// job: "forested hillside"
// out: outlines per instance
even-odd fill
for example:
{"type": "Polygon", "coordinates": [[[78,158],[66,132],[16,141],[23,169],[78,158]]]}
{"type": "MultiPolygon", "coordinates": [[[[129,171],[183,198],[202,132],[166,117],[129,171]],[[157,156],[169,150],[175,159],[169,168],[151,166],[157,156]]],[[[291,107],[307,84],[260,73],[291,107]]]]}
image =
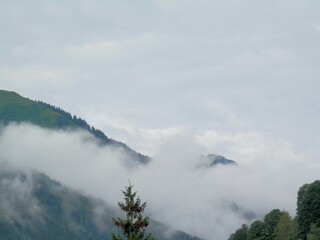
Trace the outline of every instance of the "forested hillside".
{"type": "Polygon", "coordinates": [[[14,92],[0,90],[0,123],[5,124],[27,122],[44,128],[57,129],[81,129],[89,132],[99,140],[101,144],[114,146],[123,149],[129,157],[136,161],[143,163],[146,163],[150,161],[150,157],[144,155],[133,150],[123,143],[114,140],[108,137],[100,130],[96,129],[88,124],[86,121],[71,114],[61,109],[46,103],[39,101],[33,101],[27,98],[25,98],[14,92]]]}
{"type": "MultiPolygon", "coordinates": [[[[43,173],[39,173],[35,170],[17,169],[5,163],[5,159],[0,159],[0,239],[13,240],[69,240],[106,240],[111,239],[111,233],[118,231],[111,219],[122,214],[120,211],[104,202],[85,195],[71,189],[51,179],[43,173]]],[[[101,131],[90,126],[86,121],[50,104],[25,98],[14,92],[0,90],[0,125],[4,126],[16,123],[28,123],[49,129],[58,130],[85,130],[94,136],[102,146],[107,145],[122,149],[130,159],[143,163],[149,162],[150,158],[131,149],[123,143],[114,140],[108,137],[101,131]]],[[[147,230],[151,232],[157,239],[178,240],[195,240],[200,239],[179,231],[175,230],[164,224],[151,219],[151,223],[147,230]]]]}
{"type": "MultiPolygon", "coordinates": [[[[111,232],[118,232],[113,223],[112,218],[121,215],[119,209],[113,208],[102,201],[84,195],[76,191],[72,190],[53,180],[44,174],[34,171],[25,171],[13,169],[7,165],[2,164],[0,171],[0,239],[11,240],[66,240],[70,239],[75,240],[106,240],[111,239],[111,232]]],[[[199,238],[193,237],[181,231],[176,231],[166,225],[151,220],[151,223],[147,230],[151,232],[157,239],[178,240],[199,240],[199,238]]]]}

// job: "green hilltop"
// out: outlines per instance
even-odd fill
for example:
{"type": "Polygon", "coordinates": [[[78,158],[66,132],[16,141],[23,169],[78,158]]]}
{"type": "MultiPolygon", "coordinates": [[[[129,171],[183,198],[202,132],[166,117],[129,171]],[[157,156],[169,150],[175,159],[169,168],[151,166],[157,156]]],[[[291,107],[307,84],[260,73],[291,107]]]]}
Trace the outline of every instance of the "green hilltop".
{"type": "Polygon", "coordinates": [[[150,161],[150,157],[144,155],[133,150],[123,143],[112,139],[108,137],[100,130],[96,129],[88,124],[86,121],[71,114],[57,107],[40,101],[34,101],[21,96],[15,92],[0,90],[0,123],[6,125],[12,123],[20,123],[25,122],[45,128],[54,129],[69,129],[74,130],[81,129],[89,132],[99,140],[102,145],[110,145],[116,147],[121,148],[126,152],[128,156],[134,160],[142,163],[146,163],[150,161]]]}
{"type": "Polygon", "coordinates": [[[11,122],[15,122],[19,123],[23,122],[27,122],[43,127],[47,128],[70,127],[76,127],[76,124],[69,118],[55,111],[43,103],[33,101],[27,98],[25,98],[14,92],[0,90],[0,119],[3,123],[7,124],[11,122]]]}

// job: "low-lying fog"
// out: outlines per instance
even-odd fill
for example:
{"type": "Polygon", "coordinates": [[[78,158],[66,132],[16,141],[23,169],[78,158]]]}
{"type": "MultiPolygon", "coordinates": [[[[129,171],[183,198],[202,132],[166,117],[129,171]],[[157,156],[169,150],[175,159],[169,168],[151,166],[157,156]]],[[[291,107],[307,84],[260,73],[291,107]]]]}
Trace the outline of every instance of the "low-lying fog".
{"type": "Polygon", "coordinates": [[[148,165],[139,165],[127,159],[125,154],[121,150],[108,147],[100,147],[92,137],[84,132],[74,132],[46,130],[26,124],[20,125],[11,125],[1,130],[0,137],[0,158],[2,162],[8,162],[23,168],[33,168],[43,172],[62,183],[104,200],[117,207],[117,202],[122,200],[121,190],[131,181],[142,200],[148,202],[147,210],[151,217],[179,229],[206,239],[226,239],[237,228],[243,223],[249,223],[245,213],[255,212],[257,219],[274,208],[286,209],[293,215],[295,214],[296,196],[299,187],[304,183],[313,181],[318,177],[320,166],[303,158],[302,154],[296,153],[288,142],[272,142],[265,138],[255,136],[260,141],[252,141],[253,147],[244,140],[254,136],[243,136],[244,141],[242,146],[233,146],[228,157],[238,162],[239,166],[218,166],[214,168],[199,167],[200,163],[199,155],[203,154],[204,148],[198,138],[187,133],[180,133],[172,137],[159,148],[148,165]]]}

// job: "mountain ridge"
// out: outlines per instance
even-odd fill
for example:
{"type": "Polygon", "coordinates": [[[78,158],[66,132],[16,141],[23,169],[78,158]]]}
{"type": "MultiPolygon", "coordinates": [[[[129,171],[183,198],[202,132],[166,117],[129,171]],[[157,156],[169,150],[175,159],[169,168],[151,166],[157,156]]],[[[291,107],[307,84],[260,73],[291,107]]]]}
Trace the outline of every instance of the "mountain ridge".
{"type": "Polygon", "coordinates": [[[18,122],[16,123],[27,122],[44,128],[53,129],[81,129],[88,132],[98,139],[101,145],[110,145],[122,149],[132,159],[143,164],[148,163],[151,159],[150,157],[135,151],[129,147],[124,143],[115,140],[106,136],[104,132],[91,126],[84,120],[62,109],[41,101],[36,101],[23,97],[16,92],[10,91],[0,90],[0,122],[6,125],[12,122],[18,122]]]}
{"type": "MultiPolygon", "coordinates": [[[[104,145],[110,145],[122,148],[128,155],[132,159],[140,163],[147,164],[151,159],[151,158],[135,151],[127,146],[126,144],[119,142],[110,138],[101,131],[91,126],[84,120],[72,115],[62,109],[41,101],[36,101],[23,97],[16,92],[0,90],[0,123],[7,125],[14,122],[17,123],[27,122],[40,127],[55,130],[75,130],[80,129],[89,133],[99,140],[99,144],[104,145]]],[[[238,165],[232,160],[227,159],[222,156],[213,154],[208,154],[206,157],[204,167],[214,167],[217,165],[238,165]]],[[[21,225],[15,226],[15,219],[3,212],[0,206],[0,234],[1,232],[1,221],[2,221],[6,224],[13,222],[15,227],[12,231],[20,231],[21,225]],[[1,219],[1,213],[6,220],[9,220],[6,222],[1,219]]],[[[168,227],[157,222],[155,229],[160,232],[168,231],[168,227]]],[[[195,237],[191,238],[183,232],[178,232],[180,237],[175,239],[200,239],[195,237]]],[[[61,229],[61,232],[74,237],[71,239],[79,239],[66,229],[61,229]]],[[[58,203],[52,202],[54,210],[53,211],[62,211],[58,203]]],[[[242,209],[238,210],[239,214],[242,214],[242,209]]],[[[56,220],[53,223],[49,222],[49,224],[56,224],[56,220]]],[[[49,197],[49,199],[54,199],[54,197],[49,197]]],[[[43,193],[45,198],[47,194],[43,193]]],[[[0,205],[1,203],[1,194],[0,196],[0,205]]],[[[15,240],[20,238],[11,238],[15,240]]],[[[59,226],[54,225],[58,229],[59,226]]],[[[84,238],[88,240],[92,238],[84,238]]]]}
{"type": "Polygon", "coordinates": [[[210,167],[214,167],[218,165],[238,165],[234,160],[228,159],[223,156],[215,154],[209,154],[203,157],[206,158],[210,163],[210,167]]]}
{"type": "MultiPolygon", "coordinates": [[[[60,129],[64,130],[69,129],[80,129],[88,132],[96,138],[101,145],[107,145],[123,149],[130,159],[143,164],[147,164],[151,159],[151,157],[138,152],[129,147],[124,143],[110,138],[102,131],[91,126],[83,119],[71,114],[63,109],[41,101],[35,101],[24,97],[13,91],[0,90],[0,123],[6,125],[13,122],[21,123],[26,122],[45,128],[52,129],[60,129]]],[[[199,160],[205,160],[209,165],[209,167],[215,167],[219,165],[238,165],[235,161],[226,158],[220,155],[214,154],[209,154],[207,155],[201,155],[199,160]]]]}
{"type": "MultiPolygon", "coordinates": [[[[16,169],[0,159],[0,239],[13,240],[66,240],[70,239],[77,240],[109,240],[111,232],[117,232],[111,218],[122,215],[119,210],[98,199],[88,196],[71,189],[52,179],[44,173],[40,173],[35,170],[28,170],[16,169]]],[[[123,143],[114,140],[108,137],[101,131],[89,125],[86,121],[52,105],[39,101],[34,101],[23,97],[16,92],[0,90],[0,122],[5,126],[12,123],[22,123],[26,122],[46,129],[61,130],[75,130],[80,129],[88,132],[98,139],[98,144],[122,148],[130,158],[143,164],[150,162],[150,157],[136,152],[123,143]]],[[[171,240],[201,240],[182,231],[175,230],[167,225],[151,219],[148,231],[152,232],[158,239],[171,240]]]]}

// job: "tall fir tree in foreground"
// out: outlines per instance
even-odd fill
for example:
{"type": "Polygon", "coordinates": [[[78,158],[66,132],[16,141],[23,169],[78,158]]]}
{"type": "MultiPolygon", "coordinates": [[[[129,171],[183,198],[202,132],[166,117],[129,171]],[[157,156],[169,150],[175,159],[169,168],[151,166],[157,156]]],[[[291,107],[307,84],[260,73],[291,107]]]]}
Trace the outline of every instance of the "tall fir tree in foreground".
{"type": "MultiPolygon", "coordinates": [[[[118,202],[118,205],[122,211],[127,215],[125,219],[118,218],[113,220],[114,224],[119,228],[120,228],[122,232],[125,237],[124,239],[131,240],[152,240],[154,239],[151,234],[145,235],[145,229],[149,224],[149,217],[142,216],[147,204],[146,202],[142,203],[138,195],[137,198],[137,192],[133,192],[133,186],[129,181],[129,186],[127,186],[123,192],[124,196],[124,202],[118,202]]],[[[117,234],[112,234],[112,240],[124,240],[121,236],[117,234]]]]}

